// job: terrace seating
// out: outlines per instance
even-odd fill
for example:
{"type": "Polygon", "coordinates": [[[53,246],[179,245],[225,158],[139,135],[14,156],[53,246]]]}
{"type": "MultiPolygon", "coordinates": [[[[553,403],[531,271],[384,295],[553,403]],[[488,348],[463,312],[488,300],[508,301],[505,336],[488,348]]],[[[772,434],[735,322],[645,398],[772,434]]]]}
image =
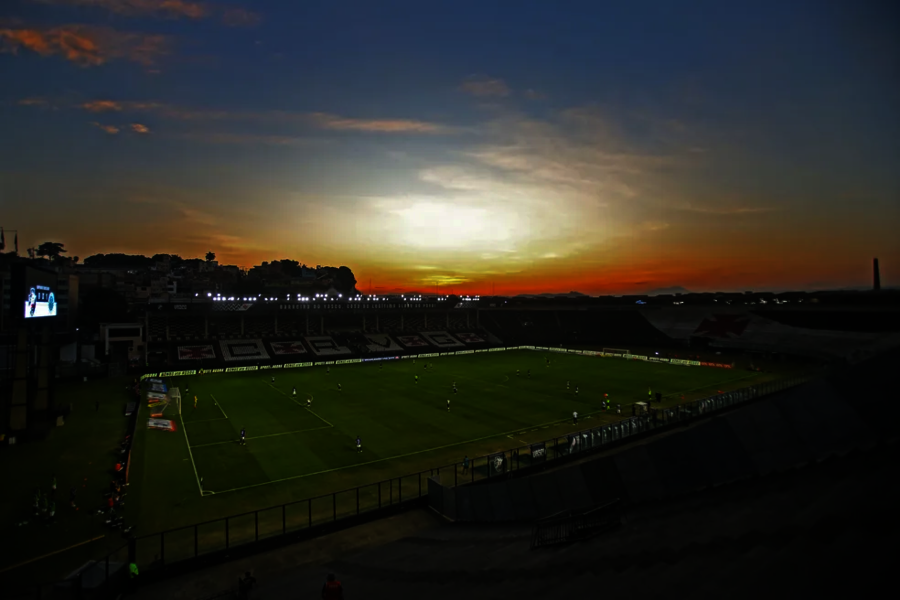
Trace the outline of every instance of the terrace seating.
{"type": "Polygon", "coordinates": [[[166,321],[165,317],[159,316],[155,316],[151,314],[148,319],[148,342],[162,342],[166,341],[166,321]]]}
{"type": "Polygon", "coordinates": [[[244,317],[244,334],[255,337],[270,337],[274,335],[275,331],[275,326],[274,317],[269,316],[257,317],[244,317]]]}
{"type": "Polygon", "coordinates": [[[406,314],[405,313],[403,321],[403,328],[408,331],[419,331],[424,329],[426,325],[424,315],[406,314]]]}
{"type": "Polygon", "coordinates": [[[454,331],[458,331],[467,330],[469,327],[465,314],[451,313],[449,319],[449,324],[445,327],[449,330],[454,331]]]}
{"type": "Polygon", "coordinates": [[[219,348],[223,359],[227,362],[268,360],[269,355],[261,339],[242,339],[238,340],[219,340],[219,348]]]}
{"type": "Polygon", "coordinates": [[[325,316],[325,330],[337,330],[341,331],[346,330],[360,330],[362,327],[362,318],[360,315],[350,314],[330,314],[325,316]]]}
{"type": "Polygon", "coordinates": [[[278,315],[278,337],[295,337],[304,333],[305,333],[305,320],[294,316],[286,316],[278,315]]]}
{"type": "Polygon", "coordinates": [[[174,340],[198,340],[204,338],[203,323],[202,319],[194,317],[175,317],[173,316],[168,318],[169,335],[169,339],[174,340]]]}
{"type": "Polygon", "coordinates": [[[215,339],[233,339],[241,335],[241,330],[240,317],[227,316],[229,317],[210,318],[208,325],[209,337],[215,339]]]}
{"type": "Polygon", "coordinates": [[[396,332],[401,330],[401,320],[399,315],[379,315],[379,331],[385,333],[396,332]]]}

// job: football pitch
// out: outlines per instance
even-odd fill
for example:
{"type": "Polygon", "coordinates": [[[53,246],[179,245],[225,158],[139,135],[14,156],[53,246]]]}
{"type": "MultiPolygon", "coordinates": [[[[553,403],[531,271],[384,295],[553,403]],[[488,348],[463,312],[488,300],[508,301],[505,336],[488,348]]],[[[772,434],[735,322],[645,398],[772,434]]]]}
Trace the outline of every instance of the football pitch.
{"type": "Polygon", "coordinates": [[[629,417],[632,403],[647,400],[648,390],[664,394],[664,407],[688,401],[779,377],[775,375],[567,354],[519,350],[440,357],[195,376],[167,380],[169,386],[181,389],[182,416],[166,415],[178,424],[175,432],[146,430],[147,407],[142,405],[132,470],[132,489],[140,504],[139,533],[149,533],[326,494],[455,463],[497,451],[507,450],[629,417]],[[600,404],[604,394],[610,395],[612,410],[607,413],[600,404]],[[239,444],[241,429],[246,430],[246,445],[239,444]],[[572,424],[572,412],[578,411],[579,424],[572,424]],[[356,450],[356,436],[361,437],[362,453],[356,450]],[[621,417],[615,410],[621,404],[621,417]]]}

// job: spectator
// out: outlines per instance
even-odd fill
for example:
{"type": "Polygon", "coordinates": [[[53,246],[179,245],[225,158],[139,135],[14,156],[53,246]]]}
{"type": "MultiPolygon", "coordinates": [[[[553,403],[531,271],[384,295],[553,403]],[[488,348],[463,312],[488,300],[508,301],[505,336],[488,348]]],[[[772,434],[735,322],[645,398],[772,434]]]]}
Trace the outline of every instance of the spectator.
{"type": "Polygon", "coordinates": [[[322,589],[322,600],[343,600],[343,591],[341,583],[335,579],[335,575],[331,573],[327,575],[327,579],[322,589]]]}
{"type": "Polygon", "coordinates": [[[239,578],[238,587],[238,596],[241,600],[245,600],[249,598],[250,594],[256,583],[256,580],[248,570],[243,578],[239,578]]]}

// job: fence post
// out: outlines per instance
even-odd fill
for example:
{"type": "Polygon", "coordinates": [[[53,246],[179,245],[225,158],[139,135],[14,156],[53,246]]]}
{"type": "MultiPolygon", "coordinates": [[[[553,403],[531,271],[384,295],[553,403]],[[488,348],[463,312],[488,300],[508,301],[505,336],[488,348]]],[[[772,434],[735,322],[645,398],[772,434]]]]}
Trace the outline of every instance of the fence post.
{"type": "Polygon", "coordinates": [[[336,493],[332,493],[333,505],[333,521],[336,521],[336,493]]]}
{"type": "Polygon", "coordinates": [[[389,481],[389,505],[393,505],[393,480],[391,479],[387,481],[389,481]]]}
{"type": "Polygon", "coordinates": [[[226,549],[229,548],[229,531],[230,519],[226,516],[225,523],[225,533],[226,549]]]}
{"type": "Polygon", "coordinates": [[[418,497],[421,497],[422,493],[421,494],[422,488],[421,481],[421,472],[419,472],[418,477],[418,497]]]}
{"type": "Polygon", "coordinates": [[[378,485],[378,505],[379,509],[380,509],[382,505],[381,492],[381,483],[379,480],[378,485]]]}
{"type": "Polygon", "coordinates": [[[360,511],[359,498],[359,488],[357,485],[356,492],[356,504],[357,514],[358,516],[360,511]]]}
{"type": "Polygon", "coordinates": [[[402,504],[402,477],[398,477],[398,504],[402,504]]]}
{"type": "Polygon", "coordinates": [[[454,468],[454,485],[455,487],[458,486],[458,466],[455,465],[454,468]]]}
{"type": "Polygon", "coordinates": [[[254,516],[255,514],[255,541],[257,542],[259,541],[258,520],[258,511],[255,511],[254,516]]]}
{"type": "Polygon", "coordinates": [[[471,476],[471,481],[474,482],[475,480],[475,461],[477,460],[477,456],[475,459],[474,457],[472,461],[471,476]]]}
{"type": "Polygon", "coordinates": [[[194,525],[194,543],[195,557],[199,556],[198,555],[198,525],[194,525]]]}
{"type": "Polygon", "coordinates": [[[284,503],[282,506],[282,513],[283,531],[283,535],[286,534],[286,506],[284,503]]]}
{"type": "Polygon", "coordinates": [[[312,513],[311,509],[312,499],[308,499],[308,527],[312,528],[311,527],[311,519],[312,513]]]}

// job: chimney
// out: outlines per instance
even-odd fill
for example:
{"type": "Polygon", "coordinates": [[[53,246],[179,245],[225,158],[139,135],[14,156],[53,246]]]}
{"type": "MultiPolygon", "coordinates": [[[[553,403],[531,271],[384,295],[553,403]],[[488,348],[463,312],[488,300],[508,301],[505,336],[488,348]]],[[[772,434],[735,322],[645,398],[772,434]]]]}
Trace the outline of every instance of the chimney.
{"type": "Polygon", "coordinates": [[[874,258],[873,261],[874,291],[880,291],[880,275],[878,258],[874,258]]]}

